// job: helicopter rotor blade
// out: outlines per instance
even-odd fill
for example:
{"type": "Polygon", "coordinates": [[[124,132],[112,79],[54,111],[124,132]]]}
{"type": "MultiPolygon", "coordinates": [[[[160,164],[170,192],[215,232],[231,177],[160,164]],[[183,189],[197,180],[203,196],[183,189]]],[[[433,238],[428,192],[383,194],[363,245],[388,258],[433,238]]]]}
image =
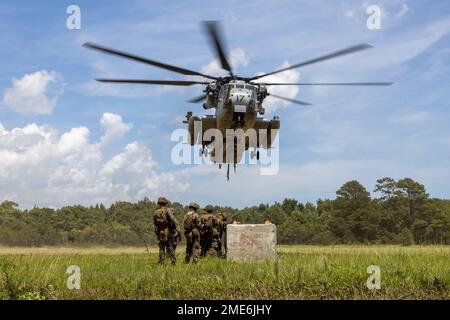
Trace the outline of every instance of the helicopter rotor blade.
{"type": "Polygon", "coordinates": [[[199,96],[191,99],[187,101],[190,103],[198,103],[206,99],[207,97],[207,95],[205,94],[203,94],[199,96]]]}
{"type": "Polygon", "coordinates": [[[251,81],[254,80],[271,75],[285,71],[301,67],[319,62],[327,60],[341,56],[353,53],[359,51],[367,49],[372,48],[372,46],[368,44],[360,44],[358,45],[352,46],[345,49],[341,50],[313,59],[308,60],[304,62],[293,65],[292,66],[273,71],[268,73],[252,77],[247,80],[251,81]]]}
{"type": "Polygon", "coordinates": [[[204,21],[203,24],[205,31],[209,38],[211,46],[214,48],[216,54],[220,61],[221,65],[223,69],[228,71],[233,78],[232,68],[227,58],[227,53],[225,45],[223,40],[224,38],[221,31],[220,24],[218,21],[204,21]]]}
{"type": "Polygon", "coordinates": [[[190,81],[165,80],[148,80],[128,79],[94,79],[99,82],[110,83],[124,83],[145,84],[165,85],[182,86],[189,86],[197,84],[208,84],[208,82],[190,81]]]}
{"type": "Polygon", "coordinates": [[[283,100],[291,102],[297,104],[307,106],[312,105],[312,104],[302,101],[288,98],[281,96],[273,94],[268,94],[268,96],[270,96],[283,100]]]}
{"type": "Polygon", "coordinates": [[[160,62],[153,60],[141,57],[124,52],[109,48],[104,47],[99,45],[87,42],[83,46],[87,48],[93,49],[105,53],[122,57],[154,66],[157,67],[168,70],[185,75],[194,75],[216,80],[217,78],[209,75],[203,74],[199,72],[191,70],[178,67],[160,62]]]}
{"type": "MultiPolygon", "coordinates": [[[[353,82],[349,83],[260,83],[266,86],[290,85],[307,86],[389,86],[393,85],[393,82],[353,82]]],[[[259,83],[254,83],[257,84],[259,83]]]]}

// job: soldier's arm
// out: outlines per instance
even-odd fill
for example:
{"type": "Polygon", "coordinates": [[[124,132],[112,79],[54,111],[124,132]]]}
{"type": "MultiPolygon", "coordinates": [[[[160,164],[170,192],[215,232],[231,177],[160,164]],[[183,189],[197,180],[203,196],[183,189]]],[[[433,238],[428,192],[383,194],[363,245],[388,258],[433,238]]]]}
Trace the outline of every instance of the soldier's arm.
{"type": "Polygon", "coordinates": [[[179,230],[178,222],[176,220],[174,216],[174,211],[173,209],[169,209],[167,212],[169,219],[174,228],[174,229],[179,230]]]}
{"type": "Polygon", "coordinates": [[[195,214],[194,218],[194,222],[195,226],[199,229],[201,229],[202,225],[201,220],[198,214],[195,214]]]}
{"type": "Polygon", "coordinates": [[[200,224],[200,228],[203,229],[204,227],[204,222],[202,218],[201,219],[199,215],[200,224]]]}
{"type": "Polygon", "coordinates": [[[214,216],[213,219],[213,226],[217,228],[220,228],[220,222],[218,218],[214,216]]]}

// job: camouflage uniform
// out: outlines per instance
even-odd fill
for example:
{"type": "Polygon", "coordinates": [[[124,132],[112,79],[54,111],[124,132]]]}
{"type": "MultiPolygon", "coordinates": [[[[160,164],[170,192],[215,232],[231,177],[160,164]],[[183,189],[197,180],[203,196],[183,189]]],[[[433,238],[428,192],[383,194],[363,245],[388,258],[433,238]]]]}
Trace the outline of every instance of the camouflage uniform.
{"type": "Polygon", "coordinates": [[[202,216],[201,249],[201,256],[213,256],[218,257],[218,252],[220,240],[220,236],[218,219],[213,214],[213,210],[214,210],[213,206],[209,205],[205,207],[206,214],[202,216]]]}
{"type": "Polygon", "coordinates": [[[189,263],[192,256],[192,260],[195,264],[197,262],[200,254],[200,236],[201,222],[199,217],[197,213],[198,208],[199,208],[198,204],[193,202],[189,206],[189,211],[185,214],[184,219],[184,229],[186,241],[186,251],[185,262],[189,263]]]}
{"type": "Polygon", "coordinates": [[[227,242],[226,244],[227,239],[226,234],[227,222],[227,218],[226,214],[222,213],[221,213],[216,217],[218,217],[218,221],[220,237],[219,245],[218,249],[218,253],[220,257],[226,258],[227,250],[227,242]]]}
{"type": "Polygon", "coordinates": [[[178,224],[174,216],[174,210],[166,206],[169,202],[166,198],[160,197],[158,200],[159,207],[155,210],[153,217],[155,226],[155,232],[158,240],[159,248],[159,263],[162,264],[164,263],[166,252],[169,257],[174,266],[176,262],[176,257],[175,252],[177,244],[177,240],[180,240],[181,236],[179,230],[178,224]]]}

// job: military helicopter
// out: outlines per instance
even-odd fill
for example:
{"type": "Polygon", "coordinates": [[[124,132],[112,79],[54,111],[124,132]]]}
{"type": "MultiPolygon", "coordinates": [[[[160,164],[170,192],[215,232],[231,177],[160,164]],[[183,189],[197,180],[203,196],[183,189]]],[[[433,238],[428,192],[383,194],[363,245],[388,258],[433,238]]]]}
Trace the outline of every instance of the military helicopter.
{"type": "Polygon", "coordinates": [[[101,52],[129,59],[178,73],[187,76],[198,76],[204,79],[200,81],[187,80],[103,79],[95,79],[100,82],[113,83],[128,83],[154,85],[189,86],[194,85],[204,85],[203,94],[190,100],[191,103],[199,103],[204,101],[203,109],[215,108],[215,115],[206,115],[199,118],[190,111],[186,113],[186,121],[190,135],[190,142],[192,146],[198,144],[202,146],[201,153],[208,155],[207,149],[215,140],[215,136],[208,139],[202,139],[209,129],[216,129],[222,134],[223,140],[220,155],[217,151],[217,143],[209,154],[210,158],[220,166],[224,163],[228,165],[227,177],[229,180],[229,166],[231,162],[236,170],[236,163],[240,162],[245,151],[252,147],[251,157],[259,159],[259,148],[270,149],[280,127],[279,117],[275,116],[270,120],[263,117],[265,110],[263,106],[264,99],[269,96],[305,106],[311,104],[306,102],[269,93],[267,88],[271,86],[283,86],[287,85],[304,86],[390,86],[393,82],[361,82],[339,83],[270,83],[257,81],[267,76],[317,63],[371,48],[369,44],[359,44],[312,59],[264,74],[248,77],[242,77],[235,74],[229,61],[219,21],[204,21],[203,27],[222,69],[228,72],[228,76],[218,77],[171,65],[91,43],[85,43],[84,47],[97,50],[101,52]],[[264,134],[257,137],[256,141],[244,138],[243,148],[236,147],[241,141],[226,139],[227,132],[240,129],[244,132],[253,129],[264,134]],[[196,124],[200,125],[200,130],[196,131],[196,124]]]}

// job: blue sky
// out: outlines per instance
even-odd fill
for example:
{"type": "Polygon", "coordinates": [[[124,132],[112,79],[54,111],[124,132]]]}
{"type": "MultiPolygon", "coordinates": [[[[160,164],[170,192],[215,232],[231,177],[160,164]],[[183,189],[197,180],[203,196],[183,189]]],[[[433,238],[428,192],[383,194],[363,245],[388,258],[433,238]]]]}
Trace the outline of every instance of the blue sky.
{"type": "Polygon", "coordinates": [[[0,200],[11,199],[26,207],[36,204],[56,207],[79,202],[85,204],[157,197],[160,193],[183,203],[195,200],[204,205],[210,202],[237,207],[281,200],[286,196],[308,201],[332,197],[337,189],[348,180],[358,179],[371,191],[376,179],[385,176],[414,178],[423,183],[432,196],[448,198],[450,187],[450,102],[449,96],[450,44],[450,2],[434,1],[432,5],[424,1],[306,1],[192,1],[132,1],[122,2],[100,1],[9,1],[0,3],[0,56],[2,63],[0,78],[0,200]],[[101,85],[91,80],[96,77],[167,79],[184,79],[181,75],[84,49],[82,43],[89,41],[192,69],[215,72],[214,58],[198,23],[203,20],[222,20],[233,63],[239,75],[252,75],[305,60],[359,43],[370,43],[374,49],[278,75],[282,79],[300,79],[307,82],[394,81],[393,87],[307,87],[282,89],[282,93],[315,104],[308,108],[268,100],[269,117],[279,114],[282,124],[280,135],[280,173],[274,176],[261,176],[256,166],[240,166],[227,183],[224,172],[213,166],[177,166],[170,161],[171,150],[175,143],[170,141],[172,131],[183,126],[180,120],[188,110],[200,115],[205,113],[201,106],[188,104],[186,100],[201,93],[201,87],[173,88],[121,85],[101,85]],[[369,30],[366,26],[366,6],[374,4],[382,9],[381,30],[369,30]],[[66,8],[73,3],[81,8],[81,30],[66,29],[66,8]]]}

